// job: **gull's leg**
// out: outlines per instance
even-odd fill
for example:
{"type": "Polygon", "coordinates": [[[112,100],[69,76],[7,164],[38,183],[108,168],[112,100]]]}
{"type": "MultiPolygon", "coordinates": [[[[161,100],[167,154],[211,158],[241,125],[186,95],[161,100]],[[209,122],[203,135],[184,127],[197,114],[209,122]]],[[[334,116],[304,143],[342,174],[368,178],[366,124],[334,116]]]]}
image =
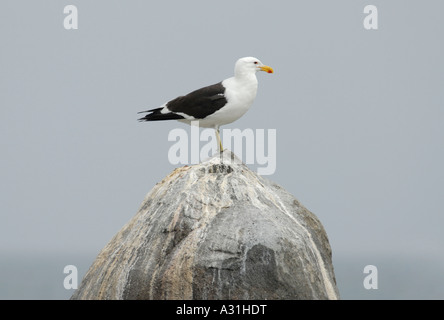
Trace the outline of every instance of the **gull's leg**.
{"type": "Polygon", "coordinates": [[[215,129],[217,141],[219,146],[219,151],[220,153],[224,150],[223,149],[222,143],[220,137],[219,127],[216,127],[215,129]]]}

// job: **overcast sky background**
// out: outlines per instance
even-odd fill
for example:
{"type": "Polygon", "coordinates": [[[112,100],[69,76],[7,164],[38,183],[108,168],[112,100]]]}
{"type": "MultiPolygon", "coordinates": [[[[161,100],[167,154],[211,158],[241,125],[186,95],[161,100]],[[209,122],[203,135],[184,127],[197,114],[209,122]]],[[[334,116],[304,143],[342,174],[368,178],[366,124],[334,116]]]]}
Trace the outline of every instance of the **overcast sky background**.
{"type": "Polygon", "coordinates": [[[79,268],[79,282],[101,249],[137,211],[146,193],[176,167],[168,162],[168,133],[175,128],[191,129],[177,122],[137,123],[137,112],[158,106],[170,99],[232,76],[235,61],[242,56],[254,56],[276,69],[274,74],[258,73],[259,91],[254,105],[244,117],[225,128],[277,129],[277,171],[268,178],[283,186],[320,219],[326,229],[332,248],[336,276],[342,299],[444,299],[444,218],[442,204],[444,197],[444,46],[443,1],[358,1],[354,0],[292,1],[21,1],[5,0],[0,14],[0,299],[67,299],[73,293],[63,288],[63,267],[71,263],[79,268]],[[363,289],[363,267],[370,264],[378,266],[379,290],[363,289]],[[77,5],[79,17],[79,30],[63,29],[64,5],[77,5]],[[376,5],[379,13],[379,30],[364,30],[364,10],[366,4],[376,5]]]}

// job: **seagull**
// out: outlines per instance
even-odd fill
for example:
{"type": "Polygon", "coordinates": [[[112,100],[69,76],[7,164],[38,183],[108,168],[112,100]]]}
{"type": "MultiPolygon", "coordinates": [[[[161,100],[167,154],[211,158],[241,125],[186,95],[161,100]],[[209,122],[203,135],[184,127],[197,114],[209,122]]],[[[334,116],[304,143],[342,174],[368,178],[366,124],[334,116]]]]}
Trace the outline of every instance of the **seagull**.
{"type": "Polygon", "coordinates": [[[219,130],[220,126],[232,123],[244,115],[252,105],[257,93],[258,81],[256,75],[257,71],[263,71],[269,73],[274,73],[272,68],[263,64],[259,59],[252,57],[245,57],[237,60],[235,64],[234,72],[234,76],[212,85],[207,86],[196,90],[183,96],[178,97],[165,103],[157,108],[139,112],[140,113],[149,113],[138,120],[143,122],[146,121],[177,120],[190,125],[198,121],[199,127],[210,128],[214,128],[219,148],[219,153],[223,151],[219,130]]]}

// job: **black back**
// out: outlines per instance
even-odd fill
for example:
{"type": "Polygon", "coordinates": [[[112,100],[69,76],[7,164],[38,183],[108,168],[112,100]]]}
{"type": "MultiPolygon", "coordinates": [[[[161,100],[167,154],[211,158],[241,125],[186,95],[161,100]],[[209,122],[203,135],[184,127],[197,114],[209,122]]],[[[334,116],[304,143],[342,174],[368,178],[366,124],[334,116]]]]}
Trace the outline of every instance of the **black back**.
{"type": "Polygon", "coordinates": [[[197,119],[202,119],[222,108],[227,102],[224,94],[225,92],[225,88],[220,81],[219,83],[196,90],[184,96],[178,97],[168,102],[166,105],[171,112],[181,112],[191,116],[197,119]]]}
{"type": "Polygon", "coordinates": [[[151,113],[138,120],[142,121],[173,120],[185,119],[185,117],[176,113],[183,113],[187,115],[192,116],[196,119],[202,119],[222,108],[227,102],[224,94],[225,92],[225,88],[220,81],[219,83],[198,89],[184,96],[180,96],[168,102],[166,105],[170,113],[161,113],[163,108],[158,108],[140,112],[141,113],[149,112],[151,113]]]}

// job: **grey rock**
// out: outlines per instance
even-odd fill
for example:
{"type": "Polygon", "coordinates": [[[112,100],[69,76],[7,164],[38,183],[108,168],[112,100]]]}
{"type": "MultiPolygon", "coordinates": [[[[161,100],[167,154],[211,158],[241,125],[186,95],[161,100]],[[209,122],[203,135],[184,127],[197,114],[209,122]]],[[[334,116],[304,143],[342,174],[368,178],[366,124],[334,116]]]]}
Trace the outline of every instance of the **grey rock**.
{"type": "Polygon", "coordinates": [[[331,250],[325,230],[316,216],[305,208],[290,194],[278,185],[256,174],[243,164],[228,150],[221,155],[215,156],[200,164],[178,168],[153,188],[146,196],[138,212],[112,239],[99,254],[71,299],[328,299],[339,299],[331,256],[331,250]]]}

